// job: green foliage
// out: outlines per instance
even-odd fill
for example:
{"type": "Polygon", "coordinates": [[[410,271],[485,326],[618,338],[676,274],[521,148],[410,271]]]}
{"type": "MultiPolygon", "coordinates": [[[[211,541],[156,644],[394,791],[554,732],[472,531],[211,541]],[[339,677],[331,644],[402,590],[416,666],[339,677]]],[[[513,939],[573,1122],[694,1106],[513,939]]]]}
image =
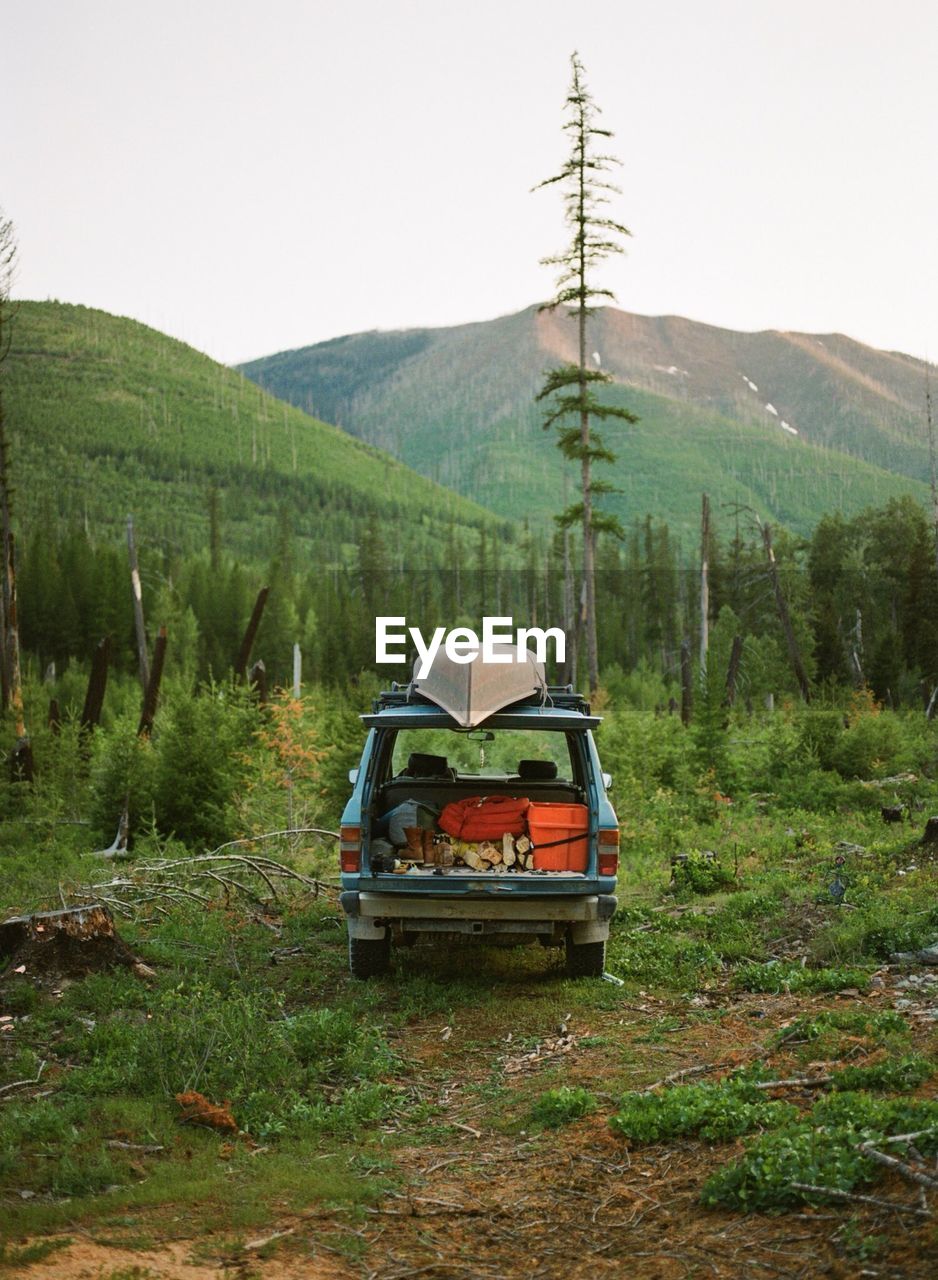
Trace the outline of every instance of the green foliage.
{"type": "MultiPolygon", "coordinates": [[[[228,550],[262,561],[270,556],[282,507],[288,507],[303,554],[325,564],[342,563],[360,520],[373,513],[406,549],[409,564],[424,563],[434,541],[425,526],[454,518],[462,527],[478,527],[485,513],[368,445],[275,399],[234,371],[141,324],[84,307],[51,303],[19,302],[5,374],[8,415],[14,434],[19,510],[28,527],[37,527],[52,491],[55,513],[65,527],[88,520],[99,535],[121,534],[128,509],[134,510],[139,547],[165,541],[189,551],[208,545],[210,510],[206,495],[214,490],[215,520],[228,550]],[[62,399],[68,400],[68,432],[61,431],[62,399]]],[[[119,569],[127,619],[126,558],[115,549],[115,570],[119,569]]]]}
{"type": "Polygon", "coordinates": [[[732,871],[722,865],[714,858],[697,851],[692,851],[685,860],[676,862],[672,869],[672,878],[674,887],[677,892],[683,891],[701,895],[709,895],[722,890],[736,887],[736,880],[732,871]]]}
{"type": "Polygon", "coordinates": [[[616,932],[607,947],[607,965],[611,972],[638,982],[687,989],[696,987],[719,967],[718,951],[706,943],[670,933],[634,932],[616,932]]]}
{"type": "Polygon", "coordinates": [[[170,1099],[178,1093],[195,1089],[214,1100],[228,1099],[239,1124],[261,1139],[299,1130],[348,1129],[377,1119],[386,1108],[389,1090],[379,1081],[396,1063],[381,1034],[346,1010],[309,1010],[286,1016],[279,997],[265,992],[233,991],[224,998],[213,987],[186,985],[159,993],[143,1022],[130,1021],[119,1012],[100,1020],[80,1040],[83,1065],[70,1072],[64,1091],[73,1097],[124,1095],[170,1099]]]}
{"type": "Polygon", "coordinates": [[[811,969],[800,965],[774,962],[741,965],[734,974],[734,984],[745,990],[778,994],[784,991],[813,993],[837,991],[848,988],[866,989],[869,974],[859,969],[811,969]]]}
{"type": "Polygon", "coordinates": [[[151,740],[138,737],[136,720],[124,717],[107,733],[95,733],[91,777],[91,823],[97,839],[103,848],[115,838],[121,814],[127,809],[130,831],[136,833],[144,823],[152,820],[154,810],[158,757],[151,740]]]}
{"type": "Polygon", "coordinates": [[[877,1043],[884,1043],[892,1038],[904,1039],[908,1038],[908,1024],[901,1014],[890,1010],[879,1012],[862,1010],[823,1011],[815,1015],[800,1015],[774,1035],[772,1043],[776,1046],[804,1041],[811,1043],[826,1037],[830,1031],[859,1034],[877,1043]]]}
{"type": "Polygon", "coordinates": [[[544,1092],[533,1104],[530,1111],[530,1119],[533,1124],[546,1128],[557,1128],[583,1117],[596,1109],[596,1099],[592,1093],[582,1087],[561,1086],[544,1092]]]}
{"type": "Polygon", "coordinates": [[[938,908],[931,885],[907,882],[870,892],[858,902],[855,910],[833,922],[815,938],[812,950],[817,959],[839,962],[849,959],[877,961],[887,960],[895,952],[914,951],[933,942],[938,928],[938,908]]]}
{"type": "Polygon", "coordinates": [[[234,799],[245,778],[251,727],[250,708],[244,699],[218,689],[210,696],[177,701],[160,736],[154,793],[158,824],[161,830],[190,844],[215,846],[240,834],[234,827],[234,799]]]}
{"type": "Polygon", "coordinates": [[[935,1072],[935,1066],[929,1059],[913,1054],[896,1059],[890,1058],[868,1066],[849,1066],[833,1073],[832,1088],[839,1091],[878,1090],[886,1091],[909,1090],[916,1088],[930,1078],[935,1072]]]}
{"type": "Polygon", "coordinates": [[[649,1143],[680,1136],[699,1136],[711,1142],[724,1141],[756,1129],[775,1126],[794,1120],[798,1115],[797,1108],[783,1102],[767,1100],[745,1080],[731,1079],[720,1083],[675,1086],[660,1093],[631,1093],[622,1098],[619,1111],[610,1121],[611,1128],[622,1136],[641,1143],[649,1143]]]}
{"type": "Polygon", "coordinates": [[[710,1176],[704,1184],[700,1199],[706,1206],[735,1208],[745,1211],[790,1207],[808,1200],[816,1202],[818,1197],[793,1187],[792,1182],[820,1186],[834,1190],[847,1191],[876,1177],[876,1166],[856,1149],[865,1134],[850,1127],[816,1129],[806,1124],[793,1124],[766,1133],[749,1145],[743,1156],[710,1176]]]}

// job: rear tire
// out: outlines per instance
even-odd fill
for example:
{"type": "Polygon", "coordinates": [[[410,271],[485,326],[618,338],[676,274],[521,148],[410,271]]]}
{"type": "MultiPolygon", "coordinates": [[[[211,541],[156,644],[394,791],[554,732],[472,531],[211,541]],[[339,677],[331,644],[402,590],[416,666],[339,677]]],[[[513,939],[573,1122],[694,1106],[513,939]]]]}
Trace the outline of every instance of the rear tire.
{"type": "Polygon", "coordinates": [[[566,967],[568,976],[576,978],[601,977],[605,970],[605,955],[606,945],[605,941],[576,944],[568,934],[566,941],[566,967]]]}
{"type": "Polygon", "coordinates": [[[349,938],[349,965],[352,975],[359,979],[366,979],[386,974],[390,967],[390,935],[387,930],[383,939],[375,939],[349,938]]]}

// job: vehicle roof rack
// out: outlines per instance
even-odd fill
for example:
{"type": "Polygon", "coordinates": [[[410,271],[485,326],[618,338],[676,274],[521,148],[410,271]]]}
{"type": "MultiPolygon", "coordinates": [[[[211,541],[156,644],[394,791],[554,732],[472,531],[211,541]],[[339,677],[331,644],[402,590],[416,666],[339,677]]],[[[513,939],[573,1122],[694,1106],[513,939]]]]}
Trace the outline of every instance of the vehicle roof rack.
{"type": "MultiPolygon", "coordinates": [[[[528,706],[549,706],[559,709],[575,711],[585,715],[591,715],[590,702],[573,688],[572,684],[548,686],[544,694],[527,697],[511,705],[515,707],[528,706]]],[[[373,701],[372,708],[374,715],[383,710],[409,705],[435,705],[430,699],[413,689],[412,685],[392,682],[390,689],[381,691],[373,701]]]]}

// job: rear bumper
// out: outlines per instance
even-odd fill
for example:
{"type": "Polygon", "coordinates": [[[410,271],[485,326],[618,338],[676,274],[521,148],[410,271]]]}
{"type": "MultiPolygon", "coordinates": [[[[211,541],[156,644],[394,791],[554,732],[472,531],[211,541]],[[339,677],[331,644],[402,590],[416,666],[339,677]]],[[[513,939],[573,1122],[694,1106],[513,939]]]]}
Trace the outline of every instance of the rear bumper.
{"type": "Polygon", "coordinates": [[[429,932],[478,934],[503,933],[554,935],[560,927],[569,926],[575,943],[604,941],[609,935],[609,924],[618,903],[612,894],[557,896],[539,898],[516,895],[486,898],[446,897],[436,894],[425,896],[357,891],[347,891],[341,894],[340,902],[347,917],[350,936],[366,938],[383,938],[388,927],[423,933],[429,932]]]}

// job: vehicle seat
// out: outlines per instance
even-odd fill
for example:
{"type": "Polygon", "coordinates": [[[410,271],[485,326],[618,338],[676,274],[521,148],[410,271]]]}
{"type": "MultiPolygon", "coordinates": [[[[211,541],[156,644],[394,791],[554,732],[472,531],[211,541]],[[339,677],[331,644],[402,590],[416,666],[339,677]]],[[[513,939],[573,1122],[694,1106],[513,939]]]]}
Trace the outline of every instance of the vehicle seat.
{"type": "Polygon", "coordinates": [[[557,764],[553,761],[524,759],[518,762],[518,776],[523,781],[546,781],[555,780],[558,776],[557,764]]]}
{"type": "Polygon", "coordinates": [[[409,755],[406,767],[399,776],[426,779],[444,779],[448,781],[455,780],[456,774],[454,770],[448,766],[448,758],[425,753],[413,752],[409,755]]]}

